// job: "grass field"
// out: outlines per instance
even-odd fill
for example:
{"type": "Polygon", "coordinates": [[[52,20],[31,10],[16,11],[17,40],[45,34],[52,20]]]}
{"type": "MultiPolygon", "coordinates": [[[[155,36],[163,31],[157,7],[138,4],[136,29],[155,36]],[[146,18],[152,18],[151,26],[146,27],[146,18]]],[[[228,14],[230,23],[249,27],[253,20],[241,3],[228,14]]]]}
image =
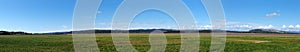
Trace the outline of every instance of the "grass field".
{"type": "MultiPolygon", "coordinates": [[[[225,52],[296,52],[300,50],[300,36],[296,35],[284,34],[243,34],[230,33],[232,34],[228,34],[227,39],[225,50],[225,52]]],[[[72,36],[70,35],[1,35],[0,38],[0,52],[74,52],[72,40],[72,36]]],[[[148,40],[148,35],[144,34],[131,34],[130,37],[131,42],[136,49],[141,52],[145,52],[150,49],[150,46],[148,40]]],[[[97,34],[97,40],[99,48],[101,52],[116,52],[116,50],[114,47],[111,36],[110,34],[97,34]]],[[[180,49],[180,39],[181,41],[180,35],[176,34],[167,34],[168,43],[167,45],[166,52],[178,52],[180,49]]],[[[210,42],[210,36],[207,34],[201,34],[200,51],[202,52],[206,52],[209,50],[210,42]]]]}

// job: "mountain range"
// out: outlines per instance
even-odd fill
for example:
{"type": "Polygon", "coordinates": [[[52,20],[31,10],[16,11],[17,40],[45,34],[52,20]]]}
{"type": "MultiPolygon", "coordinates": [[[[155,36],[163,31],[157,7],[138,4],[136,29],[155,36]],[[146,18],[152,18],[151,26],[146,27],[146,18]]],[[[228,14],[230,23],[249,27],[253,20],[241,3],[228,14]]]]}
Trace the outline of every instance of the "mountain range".
{"type": "MultiPolygon", "coordinates": [[[[87,30],[75,31],[59,32],[42,33],[34,33],[18,32],[12,32],[4,31],[0,31],[0,35],[59,35],[68,34],[72,34],[72,32],[77,33],[88,33],[86,32],[90,33],[89,32],[101,33],[105,33],[120,32],[138,33],[152,33],[154,31],[158,30],[164,33],[180,33],[182,30],[167,29],[139,29],[135,30],[126,30],[128,31],[124,30],[87,30]]],[[[224,31],[222,32],[226,31],[228,33],[269,33],[284,34],[300,34],[300,32],[284,31],[273,29],[252,29],[254,30],[244,31],[237,31],[221,30],[183,30],[184,31],[190,31],[202,33],[210,33],[214,31],[216,32],[220,31],[224,31]]]]}

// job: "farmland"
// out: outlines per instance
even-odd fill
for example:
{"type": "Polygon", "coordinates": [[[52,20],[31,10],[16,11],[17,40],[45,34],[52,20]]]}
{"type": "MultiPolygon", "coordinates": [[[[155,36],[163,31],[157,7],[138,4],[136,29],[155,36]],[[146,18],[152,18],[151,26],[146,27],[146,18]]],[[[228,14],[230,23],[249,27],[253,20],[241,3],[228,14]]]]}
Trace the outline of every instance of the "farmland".
{"type": "MultiPolygon", "coordinates": [[[[294,34],[261,34],[241,33],[229,33],[227,37],[226,46],[224,51],[227,52],[295,52],[300,50],[300,35],[294,34]]],[[[74,52],[73,46],[72,37],[71,35],[1,35],[0,38],[0,52],[74,52]]],[[[150,44],[148,41],[149,34],[140,33],[136,33],[134,34],[130,34],[130,38],[131,42],[135,49],[136,49],[141,52],[145,52],[149,50],[150,50],[150,44]]],[[[116,48],[114,46],[113,41],[110,34],[97,34],[96,37],[99,49],[103,52],[116,52],[116,48]]],[[[171,34],[166,34],[167,40],[167,46],[165,51],[168,52],[179,52],[181,43],[181,38],[179,34],[173,33],[175,34],[169,33],[171,34]]],[[[211,36],[207,33],[200,33],[201,37],[200,38],[200,50],[201,52],[205,52],[209,51],[211,36]]]]}

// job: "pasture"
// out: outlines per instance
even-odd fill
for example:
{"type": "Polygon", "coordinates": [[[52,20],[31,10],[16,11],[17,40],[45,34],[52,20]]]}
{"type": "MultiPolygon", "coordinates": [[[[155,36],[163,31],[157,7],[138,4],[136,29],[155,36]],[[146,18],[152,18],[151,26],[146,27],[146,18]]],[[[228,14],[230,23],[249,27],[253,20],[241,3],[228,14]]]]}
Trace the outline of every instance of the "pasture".
{"type": "MultiPolygon", "coordinates": [[[[300,35],[294,34],[260,34],[240,33],[228,33],[225,50],[223,51],[228,52],[296,52],[300,50],[300,35]]],[[[73,46],[72,37],[71,35],[1,35],[0,38],[0,52],[74,52],[73,46]]],[[[136,49],[141,52],[145,52],[149,50],[150,50],[150,45],[148,41],[149,34],[137,33],[135,34],[131,34],[130,37],[131,42],[135,49],[136,49]]],[[[98,46],[101,52],[117,52],[115,48],[110,34],[96,34],[98,46]]],[[[181,40],[181,38],[179,34],[166,34],[167,40],[167,46],[165,50],[167,52],[179,52],[180,48],[181,40]]],[[[200,33],[201,37],[200,38],[200,50],[201,52],[205,52],[209,51],[211,36],[207,33],[200,33]]]]}

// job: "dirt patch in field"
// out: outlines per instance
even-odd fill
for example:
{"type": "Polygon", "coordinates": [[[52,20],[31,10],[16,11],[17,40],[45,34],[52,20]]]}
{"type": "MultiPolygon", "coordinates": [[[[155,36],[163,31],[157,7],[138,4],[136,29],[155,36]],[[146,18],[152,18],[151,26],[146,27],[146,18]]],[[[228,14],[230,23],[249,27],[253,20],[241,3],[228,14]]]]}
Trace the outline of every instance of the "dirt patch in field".
{"type": "Polygon", "coordinates": [[[233,40],[235,41],[246,42],[257,43],[261,43],[272,42],[270,41],[258,40],[233,40]]]}

